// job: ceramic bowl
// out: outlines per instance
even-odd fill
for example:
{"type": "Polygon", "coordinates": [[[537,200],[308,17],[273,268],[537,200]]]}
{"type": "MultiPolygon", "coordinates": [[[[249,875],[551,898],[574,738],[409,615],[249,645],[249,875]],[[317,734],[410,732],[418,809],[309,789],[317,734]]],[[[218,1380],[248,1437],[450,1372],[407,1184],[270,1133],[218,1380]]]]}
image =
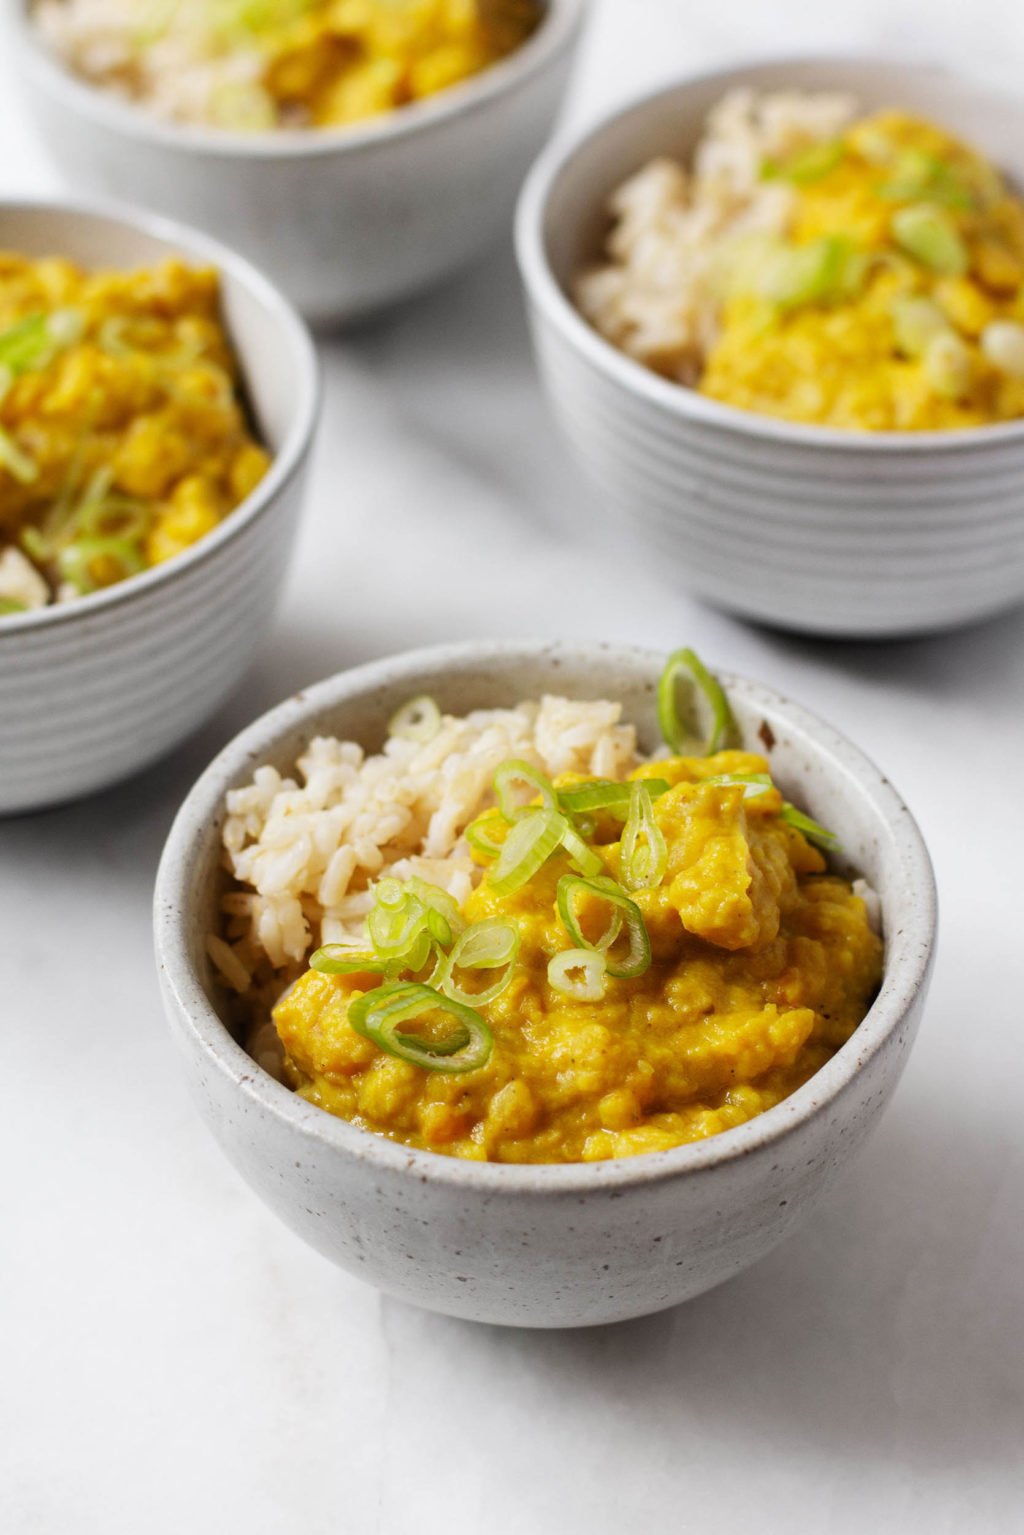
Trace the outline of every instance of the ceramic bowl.
{"type": "Polygon", "coordinates": [[[689,157],[710,108],[731,88],[851,91],[868,108],[894,104],[949,125],[1024,185],[1024,108],[942,68],[869,60],[793,60],[724,71],[675,83],[605,119],[580,138],[550,146],[525,185],[518,210],[517,244],[540,368],[555,410],[577,458],[605,497],[609,519],[696,593],[727,610],[782,627],[838,636],[885,636],[938,630],[980,619],[1024,600],[1024,421],[949,432],[861,434],[777,421],[729,407],[655,375],[604,340],[578,313],[570,295],[575,275],[598,254],[607,226],[604,210],[611,190],[658,153],[689,157]]]}
{"type": "Polygon", "coordinates": [[[241,134],[167,124],[73,77],[48,51],[29,20],[27,0],[2,0],[18,52],[26,106],[68,184],[151,207],[213,232],[257,262],[314,324],[349,320],[426,288],[475,257],[508,228],[520,184],[554,124],[584,16],[587,0],[547,0],[548,16],[521,49],[469,81],[384,117],[343,129],[241,134]]]}
{"type": "Polygon", "coordinates": [[[74,204],[0,202],[0,247],[32,255],[60,254],[88,267],[142,265],[174,255],[221,271],[223,314],[259,433],[274,455],[274,464],[254,493],[217,528],[186,552],[121,584],[66,603],[0,621],[0,813],[37,809],[104,787],[157,759],[189,734],[216,708],[244,672],[273,612],[293,543],[319,398],[318,366],[309,336],[289,304],[246,262],[207,238],[171,223],[115,208],[74,204]]]}
{"type": "Polygon", "coordinates": [[[332,1261],[394,1295],[438,1311],[492,1323],[552,1328],[608,1322],[663,1309],[722,1282],[764,1255],[820,1199],[871,1131],[896,1086],[924,1006],[936,926],[935,890],[927,852],[907,807],[877,769],[830,727],[760,684],[723,677],[743,735],[755,749],[768,751],[779,786],[837,832],[854,867],[871,881],[882,899],[887,946],[885,978],[877,1000],[851,1040],[810,1082],[756,1120],[700,1143],[625,1160],[566,1166],[518,1166],[469,1162],[404,1147],[340,1120],[302,1100],[261,1070],[236,1043],[218,1014],[217,994],[204,953],[204,937],[214,924],[221,879],[220,840],[225,794],[266,761],[288,769],[314,734],[332,733],[378,749],[393,711],[413,694],[429,693],[450,711],[500,706],[549,692],[620,699],[648,748],[658,742],[653,694],[664,658],[643,651],[602,647],[472,644],[413,653],[341,674],[284,703],[241,734],[210,766],[187,797],[171,832],[159,870],[155,903],[156,952],[166,1009],[201,1114],[233,1164],[286,1223],[332,1261]]]}

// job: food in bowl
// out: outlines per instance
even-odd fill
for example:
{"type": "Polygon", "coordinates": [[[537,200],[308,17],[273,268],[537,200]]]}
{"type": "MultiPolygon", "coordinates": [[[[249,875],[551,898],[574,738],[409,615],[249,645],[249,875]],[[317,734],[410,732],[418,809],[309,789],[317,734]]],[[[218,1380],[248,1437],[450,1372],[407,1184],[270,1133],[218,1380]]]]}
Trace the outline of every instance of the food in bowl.
{"type": "Polygon", "coordinates": [[[607,207],[612,223],[603,259],[576,282],[576,299],[584,315],[608,340],[647,367],[722,403],[781,419],[861,431],[927,430],[977,426],[1024,417],[1024,205],[987,160],[932,123],[892,109],[862,114],[853,94],[756,91],[730,90],[710,114],[689,168],[667,156],[651,161],[616,190],[607,207]]]}
{"type": "Polygon", "coordinates": [[[208,938],[208,955],[234,998],[228,1013],[256,1060],[320,1108],[400,1143],[468,1159],[528,1163],[596,1161],[667,1149],[740,1125],[790,1095],[841,1048],[867,1013],[881,980],[883,949],[863,894],[826,863],[830,834],[781,797],[764,756],[740,750],[723,690],[689,650],[671,657],[658,696],[667,755],[645,761],[619,703],[547,696],[509,708],[448,717],[427,696],[413,700],[395,716],[382,752],[368,757],[358,744],[317,737],[299,760],[294,780],[265,764],[227,798],[222,844],[233,887],[222,897],[223,929],[208,938]],[[680,684],[688,680],[711,724],[702,730],[679,714],[680,684]]]}
{"type": "Polygon", "coordinates": [[[236,364],[219,315],[218,273],[169,258],[147,269],[88,271],[61,257],[36,258],[0,253],[0,618],[86,595],[169,559],[201,539],[248,496],[269,468],[270,456],[254,437],[240,393],[236,364]]]}
{"type": "Polygon", "coordinates": [[[39,0],[33,11],[37,25],[57,55],[80,77],[173,121],[245,132],[295,128],[336,128],[384,114],[437,93],[483,71],[521,46],[536,28],[544,12],[539,0],[155,0],[140,9],[138,0],[39,0]]]}

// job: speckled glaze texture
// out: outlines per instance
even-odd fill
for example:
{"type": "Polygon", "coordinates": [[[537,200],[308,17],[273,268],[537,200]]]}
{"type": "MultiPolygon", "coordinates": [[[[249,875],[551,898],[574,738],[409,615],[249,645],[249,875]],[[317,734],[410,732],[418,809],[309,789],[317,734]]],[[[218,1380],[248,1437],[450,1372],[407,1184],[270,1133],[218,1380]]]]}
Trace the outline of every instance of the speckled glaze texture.
{"type": "Polygon", "coordinates": [[[27,19],[26,0],[1,0],[20,56],[27,105],[53,158],[70,184],[157,209],[213,232],[257,262],[314,324],[348,320],[408,296],[457,270],[506,232],[522,179],[553,127],[586,11],[586,0],[551,0],[543,26],[521,49],[472,80],[394,114],[343,130],[240,135],[167,125],[71,77],[42,47],[27,19]]]}
{"type": "Polygon", "coordinates": [[[0,247],[35,254],[61,254],[88,266],[133,266],[176,254],[221,271],[224,317],[260,434],[276,458],[257,490],[213,532],[181,556],[104,592],[0,622],[0,814],[40,808],[107,786],[159,758],[201,724],[237,683],[271,617],[293,543],[318,405],[318,366],[308,334],[292,308],[248,265],[212,241],[177,226],[110,207],[21,203],[0,205],[0,247]]]}
{"type": "Polygon", "coordinates": [[[510,704],[548,690],[575,696],[621,698],[649,748],[657,744],[653,690],[664,658],[647,652],[599,647],[498,644],[457,646],[414,653],[335,676],[280,706],[237,738],[196,782],[174,825],[160,866],[155,901],[156,952],[165,1006],[201,1114],[239,1172],[290,1227],[331,1260],[394,1295],[432,1309],[479,1321],[534,1327],[582,1326],[642,1315],[683,1301],[731,1277],[767,1253],[827,1191],[837,1173],[868,1136],[896,1086],[920,1019],[929,979],[936,924],[935,890],[929,859],[909,810],[875,767],[831,728],[761,685],[723,677],[746,741],[769,756],[784,791],[837,830],[852,866],[870,878],[882,897],[888,942],[885,979],[878,1000],[852,1039],[816,1077],[779,1106],[736,1130],[665,1153],[587,1165],[524,1167],[471,1163],[406,1148],[335,1119],[295,1096],[255,1066],[221,1023],[203,944],[218,898],[223,795],[265,760],[287,768],[314,734],[329,732],[377,747],[392,711],[412,694],[429,692],[449,711],[510,704]]]}
{"type": "Polygon", "coordinates": [[[1019,182],[1024,178],[1024,115],[1019,103],[939,69],[882,62],[797,60],[726,71],[673,85],[604,120],[579,140],[551,146],[531,174],[518,208],[517,243],[540,370],[571,447],[606,499],[609,515],[694,591],[723,608],[786,628],[842,636],[881,636],[933,631],[971,622],[1024,601],[1024,422],[946,433],[859,434],[779,422],[720,404],[657,376],[606,343],[579,315],[569,297],[574,276],[598,251],[607,223],[604,209],[611,190],[657,153],[689,157],[710,107],[731,87],[851,90],[867,108],[895,104],[934,118],[973,142],[1019,182]]]}

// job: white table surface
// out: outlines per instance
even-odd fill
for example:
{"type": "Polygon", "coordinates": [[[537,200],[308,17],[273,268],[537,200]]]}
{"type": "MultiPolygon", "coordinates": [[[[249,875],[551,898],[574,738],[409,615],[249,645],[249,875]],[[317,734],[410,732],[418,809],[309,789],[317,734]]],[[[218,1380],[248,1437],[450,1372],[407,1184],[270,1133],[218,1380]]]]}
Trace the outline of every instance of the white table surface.
{"type": "MultiPolygon", "coordinates": [[[[512,263],[505,253],[441,292],[326,348],[329,390],[311,506],[282,612],[240,693],[194,742],[132,784],[63,810],[0,824],[0,1530],[48,1535],[272,1535],[288,1531],[391,1535],[617,1535],[646,1527],[677,1532],[1010,1532],[1024,1530],[1024,1382],[1021,1059],[1024,934],[1021,923],[1024,612],[949,638],[887,646],[824,645],[760,632],[699,607],[666,580],[624,570],[588,538],[591,496],[568,461],[536,387],[512,263]],[[698,646],[710,661],[767,679],[837,722],[891,773],[920,818],[938,866],[944,929],[929,1015],[892,1110],[828,1207],[756,1269],[678,1311],[613,1328],[564,1335],[503,1332],[432,1316],[390,1300],[335,1270],[280,1225],[228,1166],[190,1107],[161,1015],[151,959],[148,904],[157,856],[176,806],[200,767],[243,723],[298,686],[366,658],[443,638],[528,633],[698,646]]],[[[1010,25],[1011,0],[832,0],[828,2],[602,0],[570,107],[577,119],[669,72],[758,52],[874,46],[959,57],[1012,82],[1024,51],[1024,18],[1010,25]]],[[[47,190],[54,180],[7,91],[0,49],[0,191],[47,190]]]]}

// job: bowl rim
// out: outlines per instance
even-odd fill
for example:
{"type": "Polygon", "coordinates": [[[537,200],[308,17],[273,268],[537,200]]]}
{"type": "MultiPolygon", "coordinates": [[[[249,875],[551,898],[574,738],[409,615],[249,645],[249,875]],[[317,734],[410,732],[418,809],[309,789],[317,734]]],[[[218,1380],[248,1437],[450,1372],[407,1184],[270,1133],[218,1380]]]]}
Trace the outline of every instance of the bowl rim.
{"type": "Polygon", "coordinates": [[[154,939],[157,968],[173,1028],[258,1111],[269,1114],[300,1140],[314,1141],[326,1154],[360,1162],[380,1171],[457,1188],[479,1190],[491,1197],[529,1193],[555,1196],[658,1182],[734,1162],[766,1148],[831,1107],[875,1054],[884,1049],[927,982],[933,959],[938,900],[930,858],[914,818],[892,784],[860,750],[819,717],[766,686],[719,672],[727,691],[740,691],[748,701],[780,713],[794,729],[814,738],[838,769],[868,795],[918,898],[888,938],[886,970],[878,996],[851,1040],[815,1075],[783,1101],[744,1124],[701,1141],[658,1152],[591,1163],[513,1164],[470,1161],[409,1147],[335,1117],[301,1098],[261,1069],[232,1036],[209,1001],[203,983],[189,959],[188,926],[195,844],[220,814],[228,786],[267,758],[278,740],[380,687],[405,682],[413,694],[425,672],[490,665],[505,660],[575,662],[607,658],[608,665],[642,665],[656,680],[664,656],[639,647],[533,641],[470,641],[415,650],[343,671],[294,695],[261,716],[225,746],[199,777],[181,805],[162,853],[154,892],[154,939]]]}
{"type": "Polygon", "coordinates": [[[659,375],[612,344],[589,324],[562,288],[551,267],[546,250],[545,225],[552,195],[564,172],[571,175],[575,161],[598,139],[613,133],[619,124],[661,101],[677,97],[694,87],[755,85],[760,77],[788,66],[826,71],[839,65],[872,71],[885,64],[915,75],[944,78],[1014,107],[1014,97],[964,70],[882,54],[764,55],[746,62],[686,75],[635,95],[587,123],[582,129],[557,133],[536,160],[521,189],[515,216],[515,248],[520,274],[528,296],[542,316],[591,365],[625,391],[637,395],[676,418],[792,447],[865,454],[933,454],[995,447],[1024,440],[1024,418],[969,427],[874,433],[779,419],[714,400],[659,375]]]}
{"type": "Polygon", "coordinates": [[[321,366],[309,330],[281,291],[247,259],[212,237],[163,215],[152,214],[114,200],[53,197],[0,197],[0,215],[27,213],[106,221],[166,243],[186,261],[214,266],[219,274],[228,274],[258,300],[269,313],[283,341],[296,358],[301,382],[288,431],[266,474],[253,491],[211,531],[177,555],[113,585],[70,601],[5,616],[0,626],[0,638],[69,623],[145,598],[153,588],[185,577],[188,572],[212,558],[221,547],[237,538],[276,501],[302,468],[318,422],[322,391],[321,366]]]}
{"type": "Polygon", "coordinates": [[[229,130],[163,121],[136,104],[125,102],[76,76],[46,47],[31,18],[32,0],[6,0],[10,20],[29,67],[48,92],[64,97],[70,106],[105,129],[185,153],[251,160],[314,157],[373,148],[444,126],[455,119],[473,116],[544,69],[571,46],[587,14],[588,0],[546,0],[548,12],[530,37],[515,51],[470,77],[430,96],[366,122],[332,128],[305,128],[242,134],[229,130]]]}

